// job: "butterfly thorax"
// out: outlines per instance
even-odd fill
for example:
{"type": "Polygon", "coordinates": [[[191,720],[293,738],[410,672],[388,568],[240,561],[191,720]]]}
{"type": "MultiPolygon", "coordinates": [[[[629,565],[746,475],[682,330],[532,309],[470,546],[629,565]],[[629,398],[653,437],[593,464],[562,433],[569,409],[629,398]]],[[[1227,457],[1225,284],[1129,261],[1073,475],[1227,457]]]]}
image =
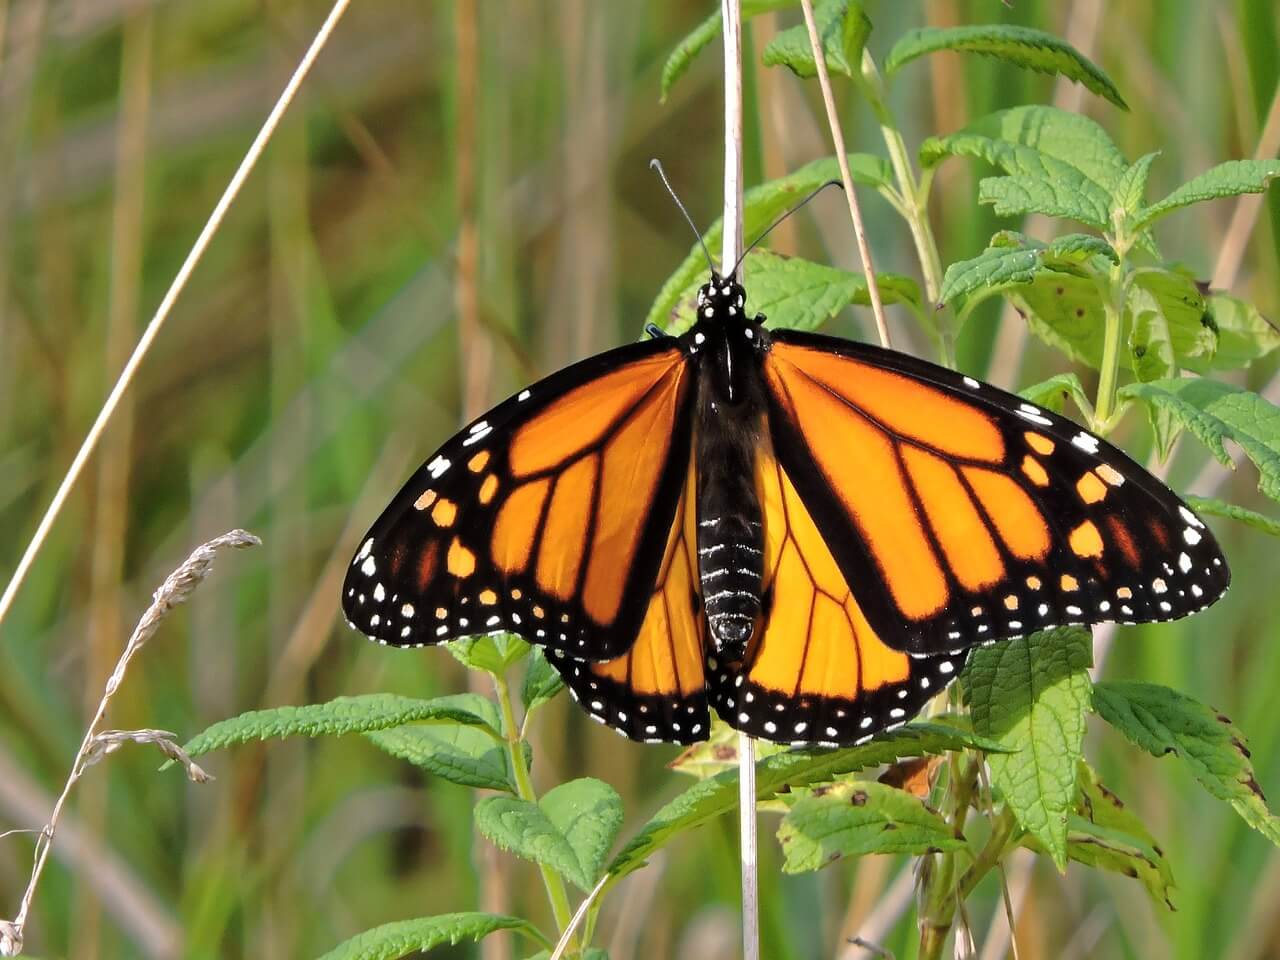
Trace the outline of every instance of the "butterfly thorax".
{"type": "Polygon", "coordinates": [[[767,336],[758,318],[746,317],[744,289],[732,279],[714,278],[698,292],[698,322],[685,339],[699,371],[696,439],[697,487],[696,491],[697,541],[700,585],[711,641],[719,655],[729,661],[741,660],[761,618],[763,531],[760,505],[755,487],[755,457],[765,412],[760,364],[763,351],[767,350],[767,336]]]}

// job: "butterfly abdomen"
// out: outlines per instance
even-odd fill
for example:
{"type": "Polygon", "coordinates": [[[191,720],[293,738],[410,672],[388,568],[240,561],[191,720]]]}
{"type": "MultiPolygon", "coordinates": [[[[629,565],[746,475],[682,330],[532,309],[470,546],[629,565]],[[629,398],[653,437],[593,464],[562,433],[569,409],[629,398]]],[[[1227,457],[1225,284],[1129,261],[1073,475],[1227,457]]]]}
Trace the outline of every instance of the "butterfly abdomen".
{"type": "Polygon", "coordinates": [[[754,483],[754,463],[759,419],[750,400],[730,407],[704,396],[697,437],[697,544],[699,575],[705,615],[716,652],[727,661],[740,661],[759,623],[762,611],[763,537],[761,510],[754,483]]]}

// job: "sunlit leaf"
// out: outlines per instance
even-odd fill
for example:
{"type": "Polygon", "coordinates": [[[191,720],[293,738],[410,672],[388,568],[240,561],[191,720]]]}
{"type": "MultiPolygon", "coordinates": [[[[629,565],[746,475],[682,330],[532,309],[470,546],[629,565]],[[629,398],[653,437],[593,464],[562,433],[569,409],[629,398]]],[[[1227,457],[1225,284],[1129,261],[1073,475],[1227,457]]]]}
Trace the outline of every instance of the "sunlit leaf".
{"type": "MultiPolygon", "coordinates": [[[[814,5],[814,19],[829,72],[852,78],[859,77],[863,48],[871,30],[871,24],[858,0],[818,0],[814,5]]],[[[816,63],[807,27],[802,24],[780,32],[764,50],[762,61],[766,66],[786,66],[803,79],[816,77],[816,63]]]]}
{"type": "Polygon", "coordinates": [[[1271,181],[1280,176],[1280,159],[1255,160],[1248,159],[1224,162],[1195,177],[1172,192],[1162,200],[1142,210],[1135,218],[1135,227],[1145,227],[1162,217],[1178,209],[1205,201],[1248,193],[1258,193],[1266,191],[1271,181]]]}
{"type": "Polygon", "coordinates": [[[551,942],[534,926],[521,918],[474,912],[464,912],[388,923],[358,934],[327,953],[319,960],[394,960],[445,945],[453,946],[465,941],[479,941],[489,934],[501,930],[512,930],[550,948],[551,942]]]}

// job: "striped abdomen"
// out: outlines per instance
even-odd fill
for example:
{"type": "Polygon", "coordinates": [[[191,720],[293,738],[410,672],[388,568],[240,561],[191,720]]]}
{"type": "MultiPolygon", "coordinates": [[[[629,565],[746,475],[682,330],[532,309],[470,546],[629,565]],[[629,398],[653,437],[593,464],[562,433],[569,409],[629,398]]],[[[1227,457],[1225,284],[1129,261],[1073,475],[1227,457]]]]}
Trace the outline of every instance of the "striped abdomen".
{"type": "Polygon", "coordinates": [[[716,650],[729,660],[740,660],[752,635],[761,612],[762,551],[760,521],[739,511],[711,515],[700,509],[698,535],[699,568],[705,613],[716,650]]]}

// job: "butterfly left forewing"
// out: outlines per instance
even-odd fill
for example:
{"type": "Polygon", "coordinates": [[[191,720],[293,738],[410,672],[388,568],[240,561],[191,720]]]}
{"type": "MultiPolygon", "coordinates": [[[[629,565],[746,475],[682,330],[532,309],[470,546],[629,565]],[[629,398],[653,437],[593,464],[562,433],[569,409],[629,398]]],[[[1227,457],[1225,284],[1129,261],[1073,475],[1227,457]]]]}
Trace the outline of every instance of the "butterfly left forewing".
{"type": "Polygon", "coordinates": [[[1175,495],[1122,453],[1069,421],[987,385],[901,354],[813,334],[779,331],[764,366],[769,395],[771,438],[872,625],[890,646],[919,653],[944,651],[1057,625],[1168,620],[1202,609],[1225,592],[1230,574],[1209,530],[1175,495]]]}
{"type": "Polygon", "coordinates": [[[712,705],[728,724],[753,736],[779,743],[845,745],[863,742],[879,731],[904,723],[956,676],[965,661],[964,653],[914,657],[886,645],[871,627],[822,533],[798,493],[791,474],[774,458],[766,442],[757,457],[756,482],[764,524],[764,615],[742,663],[729,663],[712,656],[708,660],[708,689],[712,705]]]}
{"type": "Polygon", "coordinates": [[[449,441],[417,471],[366,535],[349,569],[343,589],[343,607],[350,624],[380,642],[403,646],[436,643],[462,636],[508,629],[544,646],[595,660],[617,656],[635,639],[648,603],[687,470],[691,430],[691,378],[684,353],[671,341],[645,341],[602,354],[561,371],[509,399],[449,441]]]}

